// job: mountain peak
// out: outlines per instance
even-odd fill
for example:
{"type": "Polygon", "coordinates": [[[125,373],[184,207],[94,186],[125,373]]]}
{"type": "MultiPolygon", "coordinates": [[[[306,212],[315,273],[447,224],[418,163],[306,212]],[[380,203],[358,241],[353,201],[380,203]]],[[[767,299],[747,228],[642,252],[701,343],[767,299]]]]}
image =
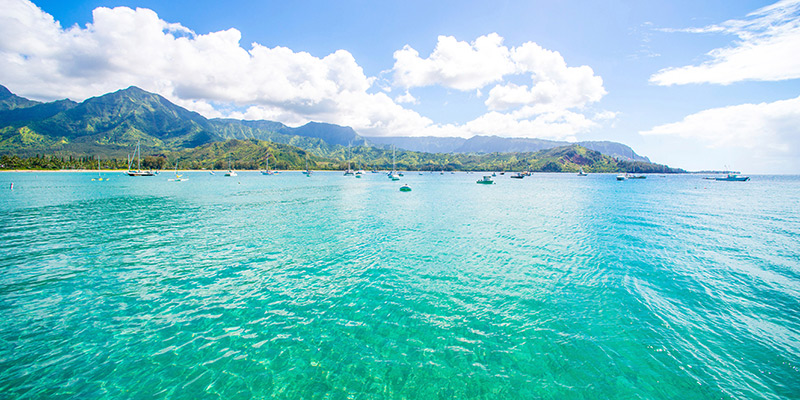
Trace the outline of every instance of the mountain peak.
{"type": "Polygon", "coordinates": [[[33,101],[26,98],[22,97],[16,95],[4,86],[0,85],[0,110],[11,110],[19,108],[26,108],[41,104],[41,103],[37,101],[33,101]]]}
{"type": "Polygon", "coordinates": [[[9,97],[13,96],[13,93],[3,85],[0,85],[0,99],[8,98],[9,97]]]}

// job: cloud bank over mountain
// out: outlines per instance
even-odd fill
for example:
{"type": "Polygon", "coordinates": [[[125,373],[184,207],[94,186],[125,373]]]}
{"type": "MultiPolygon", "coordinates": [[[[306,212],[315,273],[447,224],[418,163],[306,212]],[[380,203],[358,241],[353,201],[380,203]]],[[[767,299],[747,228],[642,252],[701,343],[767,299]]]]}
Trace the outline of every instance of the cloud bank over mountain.
{"type": "Polygon", "coordinates": [[[76,101],[133,85],[165,95],[169,100],[206,116],[277,120],[292,126],[319,120],[352,127],[365,135],[430,136],[472,136],[477,134],[568,139],[605,121],[594,112],[584,114],[584,107],[600,100],[605,93],[601,79],[587,66],[570,67],[558,52],[547,50],[530,41],[514,48],[503,45],[503,38],[493,32],[467,43],[451,37],[440,37],[435,52],[423,60],[409,45],[395,52],[394,87],[405,91],[394,99],[376,87],[376,77],[368,76],[350,52],[341,49],[322,57],[280,46],[269,47],[253,42],[246,48],[241,45],[241,32],[234,28],[200,34],[179,23],[163,21],[153,10],[141,8],[95,8],[91,24],[65,27],[28,0],[1,0],[4,11],[0,17],[0,81],[19,94],[47,101],[66,95],[76,101]],[[467,122],[440,124],[408,106],[425,102],[410,90],[427,84],[460,90],[479,90],[492,86],[485,101],[486,111],[467,122]],[[518,84],[508,79],[527,75],[528,83],[518,84]]]}

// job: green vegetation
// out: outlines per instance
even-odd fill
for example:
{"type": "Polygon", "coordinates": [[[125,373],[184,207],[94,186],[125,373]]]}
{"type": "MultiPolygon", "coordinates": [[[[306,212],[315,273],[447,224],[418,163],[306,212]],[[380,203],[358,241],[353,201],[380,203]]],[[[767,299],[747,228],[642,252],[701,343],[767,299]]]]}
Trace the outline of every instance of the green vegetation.
{"type": "MultiPolygon", "coordinates": [[[[141,145],[142,168],[169,169],[177,162],[180,168],[199,169],[261,169],[269,156],[272,169],[304,169],[307,161],[310,168],[321,170],[343,170],[350,160],[353,168],[388,170],[392,165],[392,151],[387,147],[370,145],[351,128],[314,122],[295,128],[271,121],[244,121],[229,119],[209,119],[178,106],[158,95],[133,87],[86,100],[80,103],[64,100],[48,103],[38,103],[16,96],[0,85],[0,156],[0,169],[96,169],[98,156],[104,169],[125,169],[137,143],[141,145]]],[[[680,172],[662,165],[622,161],[578,145],[567,145],[533,152],[460,153],[432,153],[398,150],[396,163],[399,170],[454,171],[516,171],[577,172],[581,167],[587,172],[680,172]]],[[[497,148],[497,138],[485,137],[471,141],[475,149],[497,148]]],[[[511,139],[512,144],[517,142],[522,150],[521,139],[511,139]]]]}
{"type": "MultiPolygon", "coordinates": [[[[615,172],[626,171],[667,173],[680,171],[660,165],[641,162],[620,161],[577,145],[572,145],[530,153],[454,154],[437,154],[403,151],[396,152],[398,170],[451,171],[522,171],[530,169],[535,172],[576,172],[582,167],[585,172],[615,172]]],[[[344,146],[335,146],[323,156],[289,145],[253,139],[215,142],[195,148],[169,152],[149,152],[143,148],[142,167],[148,169],[169,169],[177,162],[182,169],[226,169],[230,167],[241,170],[263,169],[269,156],[271,169],[297,170],[304,169],[307,158],[309,168],[320,170],[344,170],[347,165],[348,148],[344,146]]],[[[0,159],[0,169],[97,169],[97,155],[50,155],[36,154],[25,158],[14,155],[3,155],[0,159]]],[[[389,170],[392,164],[392,151],[366,146],[357,146],[350,149],[351,154],[350,161],[353,168],[389,170]]],[[[105,154],[100,154],[102,169],[127,169],[127,157],[111,157],[105,154]]]]}

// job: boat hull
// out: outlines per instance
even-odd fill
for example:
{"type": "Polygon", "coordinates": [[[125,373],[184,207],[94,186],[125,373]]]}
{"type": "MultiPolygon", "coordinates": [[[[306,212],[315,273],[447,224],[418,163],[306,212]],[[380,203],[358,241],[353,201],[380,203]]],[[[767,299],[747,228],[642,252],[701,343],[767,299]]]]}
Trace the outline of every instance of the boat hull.
{"type": "Polygon", "coordinates": [[[155,176],[155,174],[151,172],[143,171],[127,171],[126,174],[130,176],[155,176]]]}

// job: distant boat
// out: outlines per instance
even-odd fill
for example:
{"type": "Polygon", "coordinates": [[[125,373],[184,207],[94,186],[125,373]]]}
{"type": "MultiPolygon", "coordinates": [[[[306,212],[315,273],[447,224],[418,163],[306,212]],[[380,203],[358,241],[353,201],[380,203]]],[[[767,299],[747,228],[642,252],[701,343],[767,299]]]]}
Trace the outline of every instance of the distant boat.
{"type": "MultiPolygon", "coordinates": [[[[100,159],[98,155],[98,178],[93,178],[90,180],[95,181],[104,181],[104,178],[103,178],[101,174],[100,159]]],[[[110,179],[105,179],[107,181],[110,179]]]]}
{"type": "Polygon", "coordinates": [[[396,172],[396,167],[395,149],[393,145],[393,161],[392,170],[388,175],[388,176],[391,180],[395,181],[400,179],[400,175],[396,172]]]}
{"type": "Polygon", "coordinates": [[[719,181],[749,181],[751,177],[747,176],[741,176],[737,174],[730,173],[726,175],[728,176],[722,177],[718,177],[714,178],[714,180],[719,181]]]}
{"type": "Polygon", "coordinates": [[[587,176],[588,174],[584,172],[584,171],[581,166],[577,175],[580,176],[587,176]]]}
{"type": "Polygon", "coordinates": [[[519,172],[518,173],[511,175],[510,178],[517,179],[522,179],[526,176],[523,173],[519,172]]]}
{"type": "Polygon", "coordinates": [[[140,148],[140,142],[137,141],[137,147],[135,153],[137,160],[137,170],[131,170],[131,166],[133,159],[129,159],[128,171],[125,173],[130,176],[156,176],[152,171],[141,171],[140,148]]]}
{"type": "Polygon", "coordinates": [[[522,175],[526,176],[530,176],[532,175],[531,171],[531,167],[529,163],[528,166],[527,170],[522,172],[522,175]]]}
{"type": "Polygon", "coordinates": [[[346,176],[351,176],[355,175],[355,173],[351,168],[351,161],[350,163],[351,155],[351,148],[349,143],[348,148],[348,166],[343,175],[346,176]]]}
{"type": "Polygon", "coordinates": [[[266,159],[266,163],[265,170],[262,170],[261,173],[263,175],[273,175],[274,173],[274,172],[269,170],[269,166],[268,162],[269,158],[270,155],[268,154],[266,159]]]}
{"type": "Polygon", "coordinates": [[[312,172],[308,167],[308,157],[307,155],[305,164],[306,168],[304,172],[303,170],[303,174],[309,177],[311,176],[312,172]]]}
{"type": "Polygon", "coordinates": [[[229,177],[234,177],[239,175],[232,169],[228,171],[224,174],[224,176],[229,177]]]}
{"type": "Polygon", "coordinates": [[[399,190],[402,192],[410,192],[412,190],[408,184],[405,184],[401,186],[399,190]]]}
{"type": "Polygon", "coordinates": [[[631,151],[631,160],[633,167],[633,173],[631,174],[626,174],[627,179],[646,179],[646,175],[636,175],[636,167],[634,155],[632,148],[631,151]]]}
{"type": "Polygon", "coordinates": [[[483,176],[483,178],[482,179],[477,181],[476,183],[481,184],[492,184],[496,183],[492,180],[492,177],[487,175],[488,176],[483,176]]]}
{"type": "Polygon", "coordinates": [[[176,161],[175,168],[175,178],[171,178],[167,180],[169,181],[173,181],[178,182],[186,181],[189,179],[181,177],[184,175],[180,175],[178,174],[178,170],[177,168],[178,164],[176,161]]]}
{"type": "Polygon", "coordinates": [[[616,178],[617,181],[623,181],[627,179],[627,174],[619,174],[621,175],[617,175],[616,178]]]}

